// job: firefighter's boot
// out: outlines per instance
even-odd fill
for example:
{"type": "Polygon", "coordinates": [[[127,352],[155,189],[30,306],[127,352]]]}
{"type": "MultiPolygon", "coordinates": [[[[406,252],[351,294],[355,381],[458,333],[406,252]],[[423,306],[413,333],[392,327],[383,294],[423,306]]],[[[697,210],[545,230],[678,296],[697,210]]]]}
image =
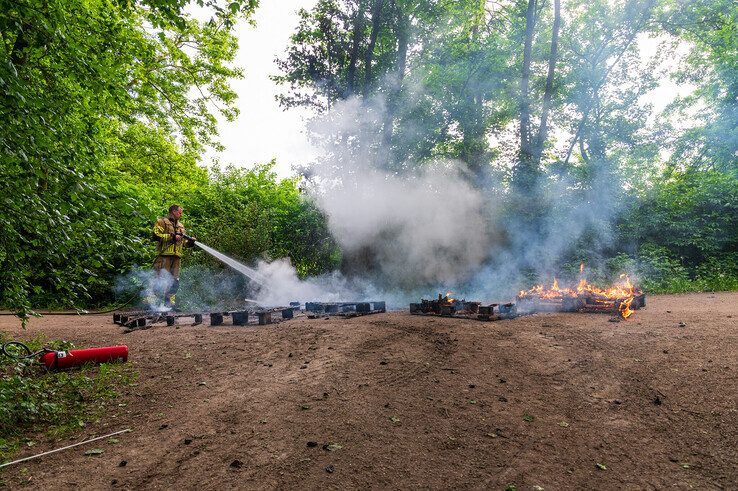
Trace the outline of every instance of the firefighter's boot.
{"type": "Polygon", "coordinates": [[[172,311],[176,311],[180,310],[176,307],[176,294],[169,294],[167,300],[166,305],[171,308],[172,311]]]}

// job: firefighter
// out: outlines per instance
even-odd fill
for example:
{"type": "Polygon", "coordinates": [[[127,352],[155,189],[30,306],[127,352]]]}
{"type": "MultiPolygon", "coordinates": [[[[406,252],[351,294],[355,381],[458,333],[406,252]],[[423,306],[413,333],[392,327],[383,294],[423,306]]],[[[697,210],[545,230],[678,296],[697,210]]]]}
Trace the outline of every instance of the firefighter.
{"type": "Polygon", "coordinates": [[[181,259],[184,246],[193,247],[195,241],[186,239],[181,235],[186,233],[184,226],[180,219],[183,211],[181,206],[174,204],[169,207],[169,216],[159,218],[154,225],[153,232],[154,238],[157,242],[157,255],[154,263],[154,267],[159,285],[168,285],[158,292],[163,294],[165,306],[175,308],[176,293],[178,289],[181,259]],[[171,284],[161,278],[164,270],[168,272],[172,279],[171,284]]]}

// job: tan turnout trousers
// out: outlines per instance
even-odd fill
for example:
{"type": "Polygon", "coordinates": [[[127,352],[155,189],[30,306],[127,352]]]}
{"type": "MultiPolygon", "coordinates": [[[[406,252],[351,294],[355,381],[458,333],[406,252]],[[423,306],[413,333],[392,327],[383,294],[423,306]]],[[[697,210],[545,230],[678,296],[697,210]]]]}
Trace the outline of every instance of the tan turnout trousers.
{"type": "Polygon", "coordinates": [[[173,278],[171,284],[162,292],[165,304],[173,307],[175,303],[176,293],[179,286],[179,280],[181,257],[172,255],[161,255],[156,257],[153,267],[158,277],[161,275],[162,270],[166,270],[173,278]]]}

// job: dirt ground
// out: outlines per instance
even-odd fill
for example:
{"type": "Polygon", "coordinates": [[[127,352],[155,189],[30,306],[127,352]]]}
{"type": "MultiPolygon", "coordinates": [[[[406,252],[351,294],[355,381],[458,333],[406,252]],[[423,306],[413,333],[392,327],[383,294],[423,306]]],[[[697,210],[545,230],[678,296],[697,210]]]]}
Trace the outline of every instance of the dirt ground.
{"type": "MultiPolygon", "coordinates": [[[[488,322],[416,316],[400,312],[353,318],[307,319],[303,317],[275,325],[256,327],[164,326],[125,334],[110,316],[49,316],[32,320],[24,333],[13,317],[0,317],[0,329],[22,339],[43,332],[47,337],[67,339],[82,347],[124,343],[130,347],[130,362],[140,375],[136,385],[126,388],[98,424],[88,426],[73,441],[131,427],[114,445],[103,442],[90,445],[105,449],[99,457],[84,456],[85,446],[5,469],[0,478],[12,487],[28,482],[32,487],[249,489],[254,488],[452,488],[503,489],[512,484],[518,489],[738,489],[738,293],[649,296],[647,308],[618,324],[599,314],[541,314],[508,321],[488,322]]],[[[73,443],[45,441],[20,453],[19,457],[73,443]]]]}

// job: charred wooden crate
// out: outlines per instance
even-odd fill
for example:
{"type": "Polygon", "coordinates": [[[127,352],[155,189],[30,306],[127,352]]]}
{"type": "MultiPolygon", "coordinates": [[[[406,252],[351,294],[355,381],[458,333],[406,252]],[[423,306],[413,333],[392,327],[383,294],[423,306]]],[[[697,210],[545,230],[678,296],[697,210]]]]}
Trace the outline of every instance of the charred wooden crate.
{"type": "Polygon", "coordinates": [[[320,302],[306,302],[305,305],[305,310],[309,312],[316,313],[321,313],[325,311],[325,305],[327,304],[320,302]]]}
{"type": "MultiPolygon", "coordinates": [[[[616,314],[625,308],[629,297],[615,298],[605,297],[593,295],[580,295],[575,297],[565,297],[562,306],[562,310],[568,312],[591,312],[595,313],[599,312],[611,314],[616,314]]],[[[642,293],[634,296],[630,304],[631,309],[636,310],[645,307],[645,294],[642,293]]]]}
{"type": "Polygon", "coordinates": [[[461,300],[456,300],[458,301],[454,301],[453,306],[456,312],[463,312],[471,314],[477,314],[481,305],[481,302],[461,300]]]}
{"type": "Polygon", "coordinates": [[[494,316],[497,315],[496,310],[499,304],[491,304],[487,305],[480,305],[478,309],[478,320],[493,320],[494,316]]]}
{"type": "Polygon", "coordinates": [[[581,310],[586,305],[586,301],[584,298],[576,297],[566,297],[562,302],[562,310],[566,312],[575,312],[581,310]]]}
{"type": "Polygon", "coordinates": [[[500,314],[505,315],[513,316],[517,315],[517,307],[515,303],[509,302],[511,303],[500,304],[499,306],[499,310],[500,314]]]}
{"type": "Polygon", "coordinates": [[[638,309],[646,307],[646,295],[645,293],[641,293],[637,295],[636,294],[630,308],[635,309],[633,310],[638,310],[638,309]]]}
{"type": "Polygon", "coordinates": [[[459,313],[474,314],[478,313],[481,302],[454,299],[440,295],[439,298],[433,300],[421,299],[421,303],[410,303],[410,312],[416,314],[422,313],[449,316],[459,313]]]}
{"type": "Polygon", "coordinates": [[[130,311],[126,312],[113,313],[113,323],[125,326],[130,323],[134,320],[137,320],[142,318],[146,319],[150,319],[162,315],[158,312],[152,311],[130,311]]]}
{"type": "Polygon", "coordinates": [[[190,325],[197,325],[202,324],[204,315],[209,315],[211,326],[221,326],[225,324],[225,319],[230,317],[232,326],[243,326],[261,324],[269,324],[280,321],[292,319],[295,315],[295,311],[299,312],[299,306],[286,308],[282,307],[271,309],[212,312],[205,314],[201,312],[150,312],[152,311],[117,313],[113,314],[113,322],[128,328],[129,330],[149,328],[156,324],[165,322],[167,326],[182,325],[181,318],[190,318],[194,321],[190,325]]]}
{"type": "Polygon", "coordinates": [[[249,324],[252,313],[248,311],[226,311],[224,312],[214,312],[210,313],[210,325],[215,327],[224,325],[226,318],[230,317],[232,326],[245,326],[249,324]]]}
{"type": "MultiPolygon", "coordinates": [[[[429,315],[484,320],[495,320],[501,318],[500,304],[492,304],[484,305],[480,302],[454,299],[440,295],[438,299],[431,300],[421,299],[421,303],[413,303],[409,304],[410,313],[416,315],[429,315]]],[[[514,313],[514,304],[504,304],[505,313],[507,317],[514,313]]]]}
{"type": "Polygon", "coordinates": [[[325,304],[324,309],[325,313],[328,314],[334,314],[339,312],[339,309],[340,305],[336,304],[325,304]]]}
{"type": "Polygon", "coordinates": [[[543,298],[536,296],[531,296],[527,295],[522,297],[518,296],[515,303],[517,308],[517,312],[522,313],[547,312],[555,312],[564,310],[564,297],[550,298],[543,298]]]}
{"type": "Polygon", "coordinates": [[[441,305],[438,301],[432,300],[421,299],[420,310],[423,313],[427,314],[432,313],[440,315],[441,313],[441,305]]]}
{"type": "Polygon", "coordinates": [[[386,312],[386,303],[383,301],[369,301],[365,302],[306,302],[305,309],[309,318],[315,318],[324,315],[349,317],[386,312]]]}
{"type": "Polygon", "coordinates": [[[499,305],[497,304],[491,304],[489,305],[483,305],[479,307],[478,312],[481,315],[485,315],[490,316],[495,314],[495,308],[499,305]]]}
{"type": "Polygon", "coordinates": [[[499,304],[496,303],[492,304],[479,306],[477,319],[486,321],[490,320],[509,319],[517,316],[517,309],[514,303],[499,304]]]}
{"type": "Polygon", "coordinates": [[[233,326],[243,326],[248,324],[249,318],[249,311],[236,311],[231,313],[232,320],[233,326]]]}
{"type": "Polygon", "coordinates": [[[272,313],[271,311],[263,311],[261,312],[257,312],[258,322],[259,325],[263,325],[270,324],[273,322],[272,313]]]}

